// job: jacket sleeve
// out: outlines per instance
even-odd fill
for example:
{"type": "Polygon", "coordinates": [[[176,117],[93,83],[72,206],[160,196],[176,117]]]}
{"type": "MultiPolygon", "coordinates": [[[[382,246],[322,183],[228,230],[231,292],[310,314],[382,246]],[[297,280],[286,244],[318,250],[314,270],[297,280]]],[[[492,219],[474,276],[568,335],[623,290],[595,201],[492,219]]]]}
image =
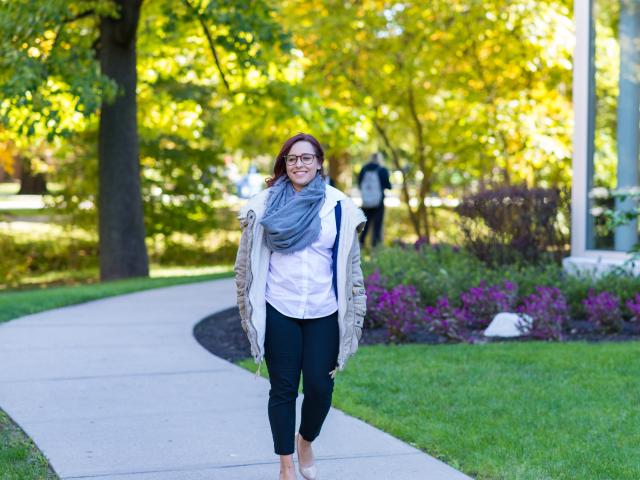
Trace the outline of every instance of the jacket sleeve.
{"type": "Polygon", "coordinates": [[[250,259],[250,253],[248,245],[249,237],[251,228],[247,228],[248,222],[247,218],[243,216],[240,221],[242,232],[234,266],[236,289],[237,287],[237,302],[240,314],[242,328],[247,334],[247,325],[245,297],[246,291],[246,283],[247,263],[250,259]]]}
{"type": "Polygon", "coordinates": [[[390,181],[390,177],[388,169],[387,169],[383,167],[380,169],[381,177],[381,183],[383,190],[386,189],[391,189],[392,187],[390,181]]]}
{"type": "Polygon", "coordinates": [[[352,249],[354,249],[351,268],[352,274],[352,288],[355,316],[355,325],[358,342],[362,334],[362,331],[364,320],[366,313],[366,300],[367,298],[364,285],[363,274],[361,267],[360,252],[360,245],[358,239],[357,232],[352,249]]]}

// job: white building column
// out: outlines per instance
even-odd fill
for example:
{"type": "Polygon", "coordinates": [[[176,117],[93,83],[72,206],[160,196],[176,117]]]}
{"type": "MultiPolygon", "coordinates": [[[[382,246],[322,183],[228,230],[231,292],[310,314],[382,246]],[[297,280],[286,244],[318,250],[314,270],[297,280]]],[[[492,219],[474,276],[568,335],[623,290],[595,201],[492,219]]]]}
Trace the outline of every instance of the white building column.
{"type": "MultiPolygon", "coordinates": [[[[617,104],[617,149],[618,153],[617,174],[617,189],[638,186],[639,139],[640,123],[640,77],[638,73],[640,66],[640,3],[636,0],[620,0],[619,40],[620,52],[619,94],[617,104]]],[[[614,248],[618,251],[629,251],[638,241],[638,221],[635,219],[628,224],[616,228],[614,234],[614,248]]],[[[635,206],[635,200],[629,199],[622,201],[616,198],[616,211],[631,211],[635,206]]]]}
{"type": "MultiPolygon", "coordinates": [[[[592,15],[592,0],[574,0],[574,15],[576,30],[576,41],[574,53],[573,84],[574,132],[573,140],[571,217],[571,256],[563,258],[563,267],[570,272],[585,270],[602,272],[619,265],[631,257],[623,251],[607,250],[596,250],[593,245],[594,233],[594,220],[589,211],[588,193],[591,188],[593,177],[595,110],[595,85],[594,50],[595,34],[592,15]]],[[[634,271],[640,275],[640,265],[635,265],[634,271]]],[[[620,1],[618,0],[598,0],[602,1],[620,1]]],[[[634,108],[638,108],[637,102],[634,108]]],[[[638,135],[636,130],[636,141],[638,135]]]]}

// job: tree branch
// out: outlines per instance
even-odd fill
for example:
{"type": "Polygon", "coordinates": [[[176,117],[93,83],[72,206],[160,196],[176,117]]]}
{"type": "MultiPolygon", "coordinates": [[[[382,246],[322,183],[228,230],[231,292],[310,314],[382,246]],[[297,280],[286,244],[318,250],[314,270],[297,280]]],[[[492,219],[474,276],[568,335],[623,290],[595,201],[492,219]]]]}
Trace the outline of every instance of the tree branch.
{"type": "Polygon", "coordinates": [[[416,135],[417,140],[418,144],[418,156],[420,168],[424,171],[425,167],[425,157],[424,153],[425,147],[423,131],[423,127],[418,115],[416,108],[412,82],[410,78],[408,89],[408,101],[410,113],[415,125],[416,135]]]}
{"type": "Polygon", "coordinates": [[[411,79],[409,79],[408,92],[408,99],[409,109],[415,126],[417,142],[418,158],[418,163],[420,170],[423,174],[420,185],[419,193],[418,197],[420,202],[418,206],[418,213],[421,217],[424,223],[425,229],[425,233],[428,243],[430,243],[430,231],[428,219],[425,208],[425,198],[430,188],[431,177],[433,166],[427,171],[425,155],[425,145],[423,131],[423,126],[419,118],[416,107],[414,94],[411,79]]]}
{"type": "Polygon", "coordinates": [[[94,14],[96,12],[93,10],[88,10],[86,11],[78,14],[62,21],[62,25],[63,24],[71,23],[80,19],[85,18],[94,14]]]}
{"type": "Polygon", "coordinates": [[[402,191],[407,207],[410,219],[417,235],[421,236],[419,221],[410,204],[410,195],[408,189],[406,176],[400,164],[399,156],[396,150],[391,143],[386,132],[377,119],[377,112],[378,108],[376,105],[373,119],[372,119],[374,126],[380,135],[385,145],[390,152],[395,166],[402,174],[402,191]]]}
{"type": "Polygon", "coordinates": [[[227,91],[231,93],[231,90],[221,65],[219,59],[215,46],[215,42],[207,25],[202,17],[195,7],[187,0],[182,0],[185,5],[195,14],[199,22],[202,27],[206,37],[216,65],[227,91]]]}
{"type": "Polygon", "coordinates": [[[93,10],[88,10],[71,17],[63,20],[58,24],[52,44],[52,46],[47,57],[47,62],[52,55],[58,43],[59,38],[64,30],[65,25],[90,16],[96,12],[93,10]]]}

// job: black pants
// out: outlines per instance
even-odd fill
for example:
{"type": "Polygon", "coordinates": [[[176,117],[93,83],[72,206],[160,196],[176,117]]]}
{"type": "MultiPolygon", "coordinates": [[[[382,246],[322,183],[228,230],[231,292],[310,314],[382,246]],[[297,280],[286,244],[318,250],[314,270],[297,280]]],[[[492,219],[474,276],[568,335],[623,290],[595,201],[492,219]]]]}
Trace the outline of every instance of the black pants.
{"type": "Polygon", "coordinates": [[[375,208],[364,208],[362,209],[367,219],[363,230],[360,235],[360,244],[364,246],[367,233],[371,225],[373,226],[373,231],[372,246],[375,247],[382,239],[382,231],[384,215],[384,203],[380,206],[375,208]]]}
{"type": "Polygon", "coordinates": [[[268,370],[271,386],[269,393],[268,414],[273,438],[275,454],[288,455],[294,453],[294,445],[296,406],[300,376],[302,370],[304,399],[302,405],[299,433],[306,440],[311,442],[318,436],[331,405],[334,381],[328,373],[335,368],[338,354],[339,334],[337,311],[328,316],[314,319],[297,319],[283,315],[267,302],[266,307],[265,359],[268,370]]]}

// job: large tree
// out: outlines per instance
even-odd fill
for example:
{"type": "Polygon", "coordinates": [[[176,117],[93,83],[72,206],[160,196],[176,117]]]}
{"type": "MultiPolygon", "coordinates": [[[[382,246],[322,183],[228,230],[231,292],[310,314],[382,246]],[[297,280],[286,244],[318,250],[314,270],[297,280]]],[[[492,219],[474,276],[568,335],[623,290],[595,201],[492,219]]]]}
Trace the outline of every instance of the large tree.
{"type": "Polygon", "coordinates": [[[117,96],[114,102],[104,102],[101,107],[98,144],[99,174],[98,200],[100,269],[102,279],[139,276],[148,276],[149,271],[145,237],[140,181],[137,109],[136,37],[142,0],[116,0],[119,13],[117,18],[106,16],[100,18],[98,45],[101,72],[115,83],[122,94],[117,96]]]}
{"type": "Polygon", "coordinates": [[[416,234],[429,237],[431,233],[426,198],[453,188],[460,190],[478,180],[515,182],[523,180],[540,185],[569,182],[571,110],[570,106],[572,21],[569,0],[441,0],[426,2],[389,2],[378,0],[349,1],[323,0],[310,4],[297,0],[289,0],[283,9],[283,22],[291,28],[295,44],[306,60],[305,82],[314,85],[327,102],[337,101],[368,119],[397,171],[403,172],[402,195],[416,234]]]}
{"type": "MultiPolygon", "coordinates": [[[[216,80],[209,84],[209,98],[237,94],[233,91],[247,71],[263,71],[269,64],[259,55],[263,46],[284,45],[287,41],[271,18],[271,10],[264,1],[184,0],[179,3],[160,0],[135,1],[115,0],[64,1],[0,0],[0,90],[3,95],[0,111],[4,126],[18,136],[45,137],[49,140],[71,134],[77,125],[87,126],[77,116],[87,119],[99,113],[98,142],[99,177],[98,198],[101,280],[148,275],[148,266],[140,182],[139,138],[138,129],[137,34],[140,21],[146,22],[145,10],[152,12],[149,22],[157,26],[159,35],[176,30],[185,23],[198,28],[199,43],[206,45],[216,72],[209,72],[216,80]],[[158,11],[169,21],[157,21],[158,11]]],[[[176,58],[167,58],[165,64],[175,64],[176,58]]],[[[203,85],[192,85],[197,90],[202,90],[203,85]]],[[[160,82],[164,79],[160,65],[160,82]]]]}

